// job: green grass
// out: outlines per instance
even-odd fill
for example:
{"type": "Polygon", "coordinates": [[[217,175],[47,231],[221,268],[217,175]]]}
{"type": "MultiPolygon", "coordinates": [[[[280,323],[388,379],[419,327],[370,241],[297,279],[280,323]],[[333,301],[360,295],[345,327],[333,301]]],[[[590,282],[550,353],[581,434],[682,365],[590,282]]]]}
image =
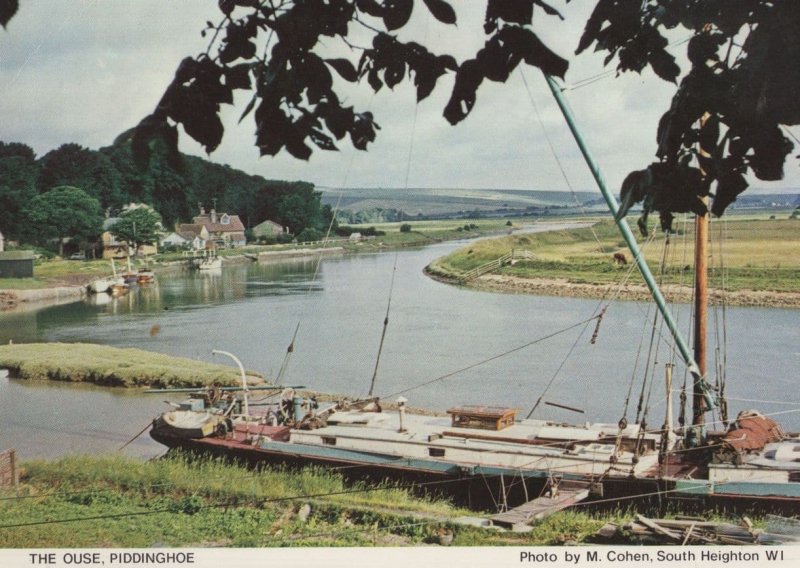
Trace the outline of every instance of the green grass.
{"type": "Polygon", "coordinates": [[[216,383],[222,385],[240,385],[241,378],[238,370],[227,366],[217,365],[135,349],[123,349],[98,345],[75,343],[22,344],[0,345],[0,368],[7,368],[14,377],[31,380],[54,380],[80,382],[89,382],[102,385],[131,387],[147,385],[161,387],[194,387],[216,383]]]}
{"type": "MultiPolygon", "coordinates": [[[[623,252],[630,261],[630,255],[612,221],[603,221],[594,227],[506,237],[476,242],[432,263],[429,270],[442,276],[457,278],[465,272],[508,253],[513,249],[531,251],[536,259],[523,261],[502,269],[501,273],[530,278],[557,278],[580,283],[607,283],[619,280],[624,267],[615,266],[612,253],[623,252]]],[[[734,219],[714,222],[711,231],[711,286],[719,285],[724,271],[726,288],[730,290],[760,290],[784,292],[800,292],[800,221],[784,219],[734,219]]],[[[692,263],[694,230],[692,224],[676,224],[679,233],[672,235],[670,247],[665,247],[665,237],[660,234],[651,242],[643,245],[647,261],[655,273],[664,259],[664,284],[690,283],[694,272],[683,268],[692,263]]]]}
{"type": "MultiPolygon", "coordinates": [[[[0,489],[0,548],[39,548],[188,546],[192,547],[381,546],[436,544],[438,531],[445,528],[453,533],[453,546],[518,546],[593,543],[596,531],[609,521],[621,526],[635,515],[633,508],[591,513],[579,508],[560,512],[537,523],[529,533],[499,532],[454,523],[457,517],[476,514],[459,508],[443,500],[417,497],[396,485],[347,484],[338,472],[315,468],[292,470],[266,467],[256,470],[218,459],[194,457],[175,452],[161,459],[144,462],[121,456],[71,456],[52,461],[24,461],[17,489],[0,489]],[[311,508],[305,521],[298,513],[303,508],[311,508]]],[[[708,513],[710,520],[737,522],[716,513],[708,513]]],[[[666,514],[667,519],[680,513],[676,511],[666,514]]]]}
{"type": "MultiPolygon", "coordinates": [[[[546,519],[528,534],[502,533],[452,523],[455,518],[469,513],[441,500],[421,499],[393,485],[346,485],[340,475],[329,470],[305,469],[300,471],[266,468],[258,471],[215,459],[190,459],[179,453],[145,463],[120,456],[93,457],[74,456],[52,461],[25,462],[19,488],[0,491],[0,548],[16,548],[199,546],[356,546],[417,545],[437,542],[436,532],[444,527],[454,532],[453,545],[551,545],[585,541],[610,518],[567,511],[546,519]],[[312,511],[305,522],[297,516],[300,508],[307,505],[312,511]]],[[[612,514],[610,520],[622,521],[620,514],[612,514]]]]}
{"type": "Polygon", "coordinates": [[[33,289],[39,289],[44,288],[48,285],[44,282],[35,278],[0,278],[0,290],[9,289],[18,289],[22,290],[33,289]]]}
{"type": "Polygon", "coordinates": [[[16,495],[24,499],[0,499],[0,524],[49,523],[24,527],[0,528],[0,547],[89,547],[104,546],[127,547],[224,545],[229,546],[346,545],[370,545],[378,536],[392,533],[417,544],[429,536],[429,525],[438,526],[431,516],[447,518],[464,513],[446,503],[417,499],[400,489],[385,485],[368,491],[363,487],[346,487],[341,477],[330,472],[309,469],[298,472],[275,469],[256,471],[218,460],[190,460],[179,454],[168,459],[140,462],[118,456],[102,457],[75,456],[52,462],[30,462],[23,464],[26,472],[16,495]],[[310,504],[312,514],[304,523],[296,514],[300,506],[310,504]],[[422,522],[410,513],[429,519],[422,522]],[[377,511],[392,506],[392,512],[377,511]]]}

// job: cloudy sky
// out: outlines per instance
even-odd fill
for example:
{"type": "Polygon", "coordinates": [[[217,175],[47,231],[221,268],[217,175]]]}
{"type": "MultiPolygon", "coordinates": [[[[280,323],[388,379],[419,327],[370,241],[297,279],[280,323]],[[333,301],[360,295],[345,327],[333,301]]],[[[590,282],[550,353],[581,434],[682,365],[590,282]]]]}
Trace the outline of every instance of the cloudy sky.
{"type": "MultiPolygon", "coordinates": [[[[595,190],[593,182],[538,70],[525,69],[524,74],[515,73],[507,84],[483,83],[472,115],[454,128],[441,117],[452,83],[442,80],[433,95],[415,107],[413,90],[407,84],[374,95],[366,85],[347,94],[347,102],[360,110],[371,110],[382,129],[367,153],[342,144],[340,152],[315,151],[308,163],[283,153],[276,157],[258,157],[251,117],[236,125],[244,103],[225,109],[225,141],[209,159],[269,178],[311,181],[322,187],[390,187],[495,188],[554,190],[595,190]],[[566,181],[547,142],[548,136],[565,171],[566,181]]],[[[64,143],[73,142],[94,149],[111,144],[116,136],[152,111],[182,58],[204,51],[208,41],[199,35],[207,20],[218,22],[217,0],[60,0],[22,0],[20,10],[0,37],[0,141],[27,143],[41,156],[64,143]]],[[[617,188],[628,171],[641,168],[654,159],[656,122],[669,104],[674,88],[647,71],[614,79],[613,73],[587,86],[567,90],[568,100],[612,188],[617,188]]],[[[565,20],[537,15],[538,32],[546,44],[572,61],[566,84],[575,85],[604,72],[602,57],[593,54],[572,56],[593,1],[575,0],[568,5],[556,0],[552,4],[564,7],[565,20]]],[[[452,0],[460,15],[457,29],[437,23],[419,2],[407,36],[402,37],[441,46],[461,59],[474,53],[482,41],[482,1],[452,0]]],[[[755,185],[774,189],[800,186],[797,162],[789,162],[785,181],[769,186],[757,181],[755,185]]],[[[204,155],[203,149],[183,135],[180,148],[187,153],[204,155]]]]}

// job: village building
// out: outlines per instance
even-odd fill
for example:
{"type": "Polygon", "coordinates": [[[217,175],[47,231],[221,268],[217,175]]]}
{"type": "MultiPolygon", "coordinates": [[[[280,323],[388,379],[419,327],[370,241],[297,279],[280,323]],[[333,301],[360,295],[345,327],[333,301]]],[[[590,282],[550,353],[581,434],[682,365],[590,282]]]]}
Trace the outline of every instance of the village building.
{"type": "Polygon", "coordinates": [[[208,233],[210,241],[214,242],[218,246],[226,246],[231,247],[246,245],[245,229],[243,224],[238,215],[230,215],[226,213],[218,214],[215,209],[211,209],[210,213],[206,213],[204,208],[200,207],[200,215],[193,217],[193,224],[198,224],[203,226],[208,233]]]}
{"type": "Polygon", "coordinates": [[[162,240],[162,245],[168,245],[182,247],[194,250],[204,250],[209,240],[209,233],[203,224],[178,224],[175,231],[162,240]]]}
{"type": "MultiPolygon", "coordinates": [[[[121,218],[109,218],[104,221],[103,226],[103,231],[101,238],[102,251],[101,256],[104,259],[126,259],[131,252],[129,244],[118,239],[111,231],[112,226],[121,218]]],[[[152,244],[141,244],[136,252],[137,256],[151,256],[158,253],[158,246],[156,242],[152,244]]]]}
{"type": "Polygon", "coordinates": [[[122,259],[127,258],[129,251],[129,247],[127,243],[119,240],[110,230],[113,225],[121,219],[117,217],[105,219],[103,226],[103,232],[101,236],[102,251],[101,256],[104,259],[122,259]]]}
{"type": "Polygon", "coordinates": [[[0,278],[33,278],[35,254],[30,251],[2,251],[0,254],[0,278]]]}
{"type": "Polygon", "coordinates": [[[266,220],[252,228],[252,231],[255,238],[276,238],[284,233],[288,233],[288,229],[286,229],[280,224],[270,220],[266,220]]]}

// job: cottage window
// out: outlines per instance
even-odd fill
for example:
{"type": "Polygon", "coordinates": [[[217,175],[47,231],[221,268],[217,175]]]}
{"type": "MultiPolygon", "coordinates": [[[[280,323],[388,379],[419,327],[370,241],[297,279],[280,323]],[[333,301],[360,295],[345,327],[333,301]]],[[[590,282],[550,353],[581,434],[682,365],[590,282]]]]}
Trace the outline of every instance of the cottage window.
{"type": "Polygon", "coordinates": [[[336,438],[332,436],[322,436],[321,439],[323,444],[332,446],[336,445],[336,438]]]}
{"type": "Polygon", "coordinates": [[[430,457],[444,457],[445,455],[445,448],[430,447],[429,446],[428,451],[430,457]]]}
{"type": "Polygon", "coordinates": [[[230,223],[230,219],[229,215],[225,214],[223,214],[220,219],[221,224],[225,225],[229,225],[230,223]]]}

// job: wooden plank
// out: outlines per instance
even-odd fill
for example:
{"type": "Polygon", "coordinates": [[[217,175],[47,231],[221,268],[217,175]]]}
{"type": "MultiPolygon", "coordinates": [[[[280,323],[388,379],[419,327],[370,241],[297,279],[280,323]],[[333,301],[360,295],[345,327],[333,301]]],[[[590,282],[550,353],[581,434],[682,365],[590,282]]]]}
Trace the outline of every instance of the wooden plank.
{"type": "Polygon", "coordinates": [[[505,526],[512,526],[520,524],[526,524],[534,520],[539,520],[568,507],[588,497],[589,493],[588,489],[577,489],[575,490],[563,490],[558,492],[555,497],[546,496],[537,498],[508,511],[489,517],[494,524],[505,526]]]}
{"type": "Polygon", "coordinates": [[[637,521],[657,533],[672,539],[678,541],[682,540],[682,535],[672,530],[665,528],[661,526],[656,522],[641,515],[637,515],[637,521]]]}

